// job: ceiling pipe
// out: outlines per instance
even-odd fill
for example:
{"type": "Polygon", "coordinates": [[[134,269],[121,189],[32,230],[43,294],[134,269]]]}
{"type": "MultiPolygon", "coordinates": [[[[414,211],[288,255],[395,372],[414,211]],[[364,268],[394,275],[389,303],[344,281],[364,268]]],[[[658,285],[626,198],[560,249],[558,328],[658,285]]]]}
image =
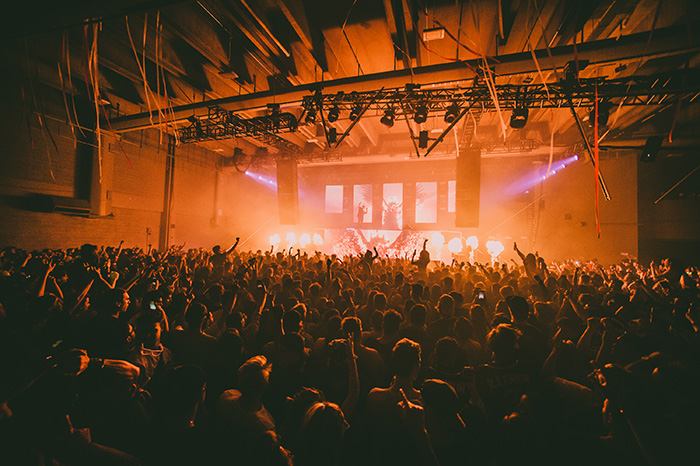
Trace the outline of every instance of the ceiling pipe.
{"type": "MultiPolygon", "coordinates": [[[[306,96],[322,87],[326,94],[355,91],[362,92],[375,90],[379,87],[390,88],[401,88],[408,82],[425,85],[462,82],[475,77],[474,69],[479,69],[481,58],[464,61],[364,75],[296,86],[286,90],[271,90],[199,102],[175,107],[170,121],[181,122],[198,110],[205,110],[212,106],[218,106],[230,111],[239,111],[263,108],[272,100],[284,106],[297,104],[306,96]]],[[[688,24],[688,29],[675,26],[655,30],[651,43],[647,32],[575,45],[578,60],[589,60],[589,66],[611,63],[643,57],[667,54],[676,54],[700,50],[700,38],[698,33],[688,35],[688,31],[700,30],[700,21],[688,24]]],[[[517,75],[538,72],[529,51],[493,57],[499,62],[490,64],[497,76],[517,75]]],[[[535,52],[542,70],[560,69],[575,58],[574,45],[550,48],[552,58],[545,49],[535,52]]],[[[151,127],[149,111],[113,119],[112,126],[116,132],[124,132],[151,127]]],[[[153,111],[151,116],[157,116],[157,111],[153,111]]]]}

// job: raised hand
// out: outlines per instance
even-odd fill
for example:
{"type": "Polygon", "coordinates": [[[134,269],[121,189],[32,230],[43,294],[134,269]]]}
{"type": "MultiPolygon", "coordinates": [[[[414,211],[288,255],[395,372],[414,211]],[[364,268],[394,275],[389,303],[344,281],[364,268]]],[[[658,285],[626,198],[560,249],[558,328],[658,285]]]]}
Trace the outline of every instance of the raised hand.
{"type": "Polygon", "coordinates": [[[425,416],[423,408],[419,405],[412,402],[408,399],[403,389],[399,389],[403,400],[398,403],[398,405],[401,410],[401,418],[412,433],[417,435],[425,432],[425,416]]]}

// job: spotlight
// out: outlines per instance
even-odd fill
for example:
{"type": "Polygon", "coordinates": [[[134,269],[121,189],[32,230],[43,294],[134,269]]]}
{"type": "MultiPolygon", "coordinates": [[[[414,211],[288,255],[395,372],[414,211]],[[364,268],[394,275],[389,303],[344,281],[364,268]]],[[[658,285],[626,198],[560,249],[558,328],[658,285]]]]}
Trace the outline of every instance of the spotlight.
{"type": "Polygon", "coordinates": [[[526,124],[528,119],[529,113],[528,108],[524,107],[514,108],[510,121],[511,128],[515,129],[519,129],[523,128],[526,124]]]}
{"type": "Polygon", "coordinates": [[[339,106],[335,105],[329,110],[328,115],[328,121],[332,123],[338,120],[340,112],[339,106]]]}
{"type": "Polygon", "coordinates": [[[424,103],[420,103],[416,108],[414,116],[414,120],[417,124],[421,124],[426,122],[427,120],[428,112],[428,108],[424,103]]]}
{"type": "Polygon", "coordinates": [[[353,105],[350,112],[349,117],[350,120],[353,121],[357,119],[361,111],[361,107],[358,104],[354,104],[356,105],[353,105]]]}
{"type": "Polygon", "coordinates": [[[307,110],[307,113],[305,119],[306,124],[312,124],[316,122],[317,113],[315,109],[311,108],[307,110]]]}
{"type": "Polygon", "coordinates": [[[393,109],[387,109],[384,114],[384,115],[380,120],[381,123],[386,126],[390,128],[393,127],[395,118],[395,113],[393,109]]]}
{"type": "Polygon", "coordinates": [[[447,109],[445,114],[444,117],[444,121],[449,124],[453,123],[457,118],[459,116],[460,108],[457,102],[453,102],[447,109]]]}

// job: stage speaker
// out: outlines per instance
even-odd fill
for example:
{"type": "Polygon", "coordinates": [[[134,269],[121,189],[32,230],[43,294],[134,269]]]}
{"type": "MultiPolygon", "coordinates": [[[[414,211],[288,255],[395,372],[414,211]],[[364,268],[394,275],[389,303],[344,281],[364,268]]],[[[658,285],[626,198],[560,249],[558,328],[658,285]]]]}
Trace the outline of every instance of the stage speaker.
{"type": "Polygon", "coordinates": [[[460,152],[456,162],[455,223],[455,227],[466,228],[474,228],[479,226],[480,183],[481,169],[481,148],[469,148],[460,152]]]}
{"type": "Polygon", "coordinates": [[[662,143],[664,139],[660,136],[650,136],[646,141],[641,154],[640,159],[641,162],[651,162],[655,161],[662,143]]]}
{"type": "Polygon", "coordinates": [[[279,217],[281,225],[297,225],[299,221],[298,189],[297,180],[297,161],[288,159],[277,160],[277,181],[278,203],[279,217]]]}

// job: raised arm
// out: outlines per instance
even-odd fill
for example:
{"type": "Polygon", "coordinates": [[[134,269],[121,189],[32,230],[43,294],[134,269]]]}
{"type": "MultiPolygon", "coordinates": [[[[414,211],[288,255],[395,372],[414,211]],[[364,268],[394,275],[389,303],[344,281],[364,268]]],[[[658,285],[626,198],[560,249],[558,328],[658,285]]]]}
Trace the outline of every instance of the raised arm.
{"type": "Polygon", "coordinates": [[[226,250],[225,254],[230,254],[236,248],[239,243],[240,239],[239,237],[236,237],[236,240],[234,244],[227,250],[226,250]]]}
{"type": "Polygon", "coordinates": [[[117,251],[114,258],[114,262],[116,266],[116,264],[122,252],[123,248],[124,240],[121,240],[118,247],[117,251]]]}
{"type": "Polygon", "coordinates": [[[38,291],[36,296],[40,297],[44,296],[47,281],[50,274],[54,269],[56,265],[54,264],[52,260],[47,264],[47,269],[44,275],[38,291]]]}
{"type": "Polygon", "coordinates": [[[352,337],[349,337],[346,341],[346,350],[347,348],[346,358],[348,365],[348,393],[342,404],[341,408],[346,418],[350,419],[354,414],[360,392],[360,388],[357,364],[357,357],[354,350],[354,341],[352,337]]]}
{"type": "Polygon", "coordinates": [[[516,242],[514,242],[514,250],[518,255],[520,258],[527,277],[532,278],[533,278],[533,274],[532,272],[527,265],[526,261],[526,257],[519,249],[516,242]]]}

